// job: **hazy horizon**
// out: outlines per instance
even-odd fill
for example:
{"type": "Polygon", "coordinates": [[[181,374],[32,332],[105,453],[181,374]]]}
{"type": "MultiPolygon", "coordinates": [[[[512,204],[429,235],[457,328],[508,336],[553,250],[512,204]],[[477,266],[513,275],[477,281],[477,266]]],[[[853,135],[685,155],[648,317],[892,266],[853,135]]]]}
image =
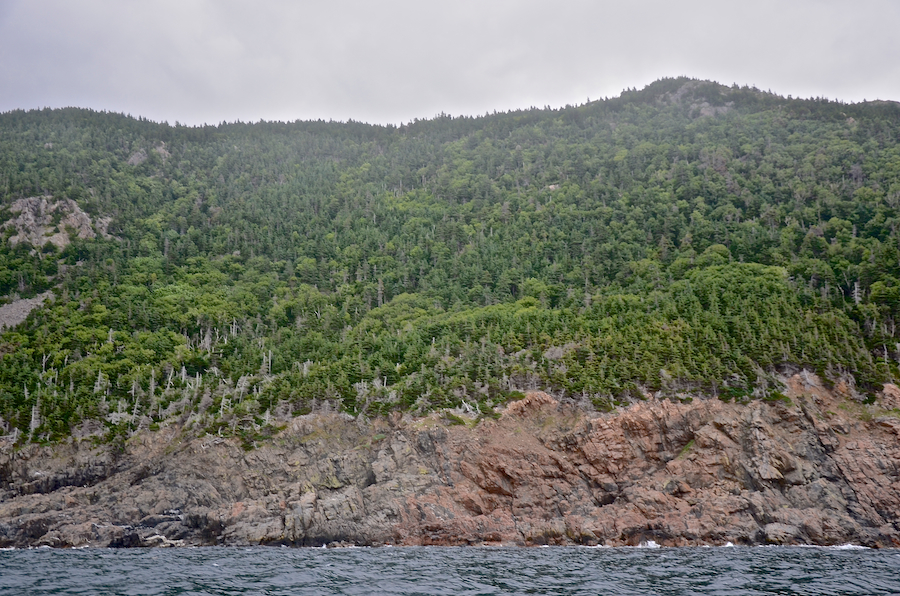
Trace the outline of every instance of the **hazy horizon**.
{"type": "Polygon", "coordinates": [[[546,106],[556,108],[620,94],[625,88],[641,88],[661,78],[682,76],[768,90],[783,96],[824,97],[849,102],[900,99],[900,62],[892,28],[900,21],[900,4],[889,0],[862,0],[851,7],[836,0],[799,0],[788,4],[766,0],[749,5],[692,0],[676,4],[654,0],[627,3],[577,0],[561,4],[540,0],[434,3],[394,0],[376,3],[348,0],[326,3],[271,0],[248,5],[230,0],[202,0],[123,3],[113,1],[12,0],[0,4],[0,110],[80,107],[191,125],[241,121],[351,120],[375,124],[400,124],[444,113],[469,116],[546,106]]]}
{"type": "MultiPolygon", "coordinates": [[[[82,109],[121,115],[138,119],[142,118],[153,123],[173,126],[200,127],[238,124],[271,123],[280,123],[287,124],[301,122],[356,123],[372,126],[397,127],[411,124],[417,121],[431,121],[446,115],[452,118],[479,118],[497,114],[511,113],[536,109],[560,110],[569,107],[579,107],[591,102],[616,99],[630,90],[624,88],[619,94],[588,99],[582,102],[572,102],[562,105],[529,106],[494,110],[480,114],[456,114],[441,112],[425,117],[418,117],[399,123],[388,122],[384,123],[363,121],[350,117],[346,119],[314,118],[287,120],[266,119],[246,120],[239,119],[228,121],[198,123],[192,124],[179,121],[157,120],[138,114],[133,114],[120,111],[96,109],[90,106],[65,106],[53,107],[47,106],[31,108],[15,108],[0,112],[2,114],[18,111],[32,111],[72,109],[82,109]]],[[[877,101],[886,101],[899,104],[899,100],[875,100],[845,101],[840,98],[826,98],[849,105],[877,101]]],[[[663,77],[634,89],[641,90],[661,80],[678,78],[684,76],[693,80],[702,80],[684,75],[677,77],[663,77]]],[[[786,98],[791,94],[783,94],[774,89],[761,89],[755,88],[762,93],[770,93],[786,98]]],[[[815,99],[815,96],[803,97],[790,96],[794,99],[815,99]]],[[[715,83],[726,85],[718,81],[708,81],[715,83]]],[[[745,86],[737,82],[740,87],[745,86]]]]}

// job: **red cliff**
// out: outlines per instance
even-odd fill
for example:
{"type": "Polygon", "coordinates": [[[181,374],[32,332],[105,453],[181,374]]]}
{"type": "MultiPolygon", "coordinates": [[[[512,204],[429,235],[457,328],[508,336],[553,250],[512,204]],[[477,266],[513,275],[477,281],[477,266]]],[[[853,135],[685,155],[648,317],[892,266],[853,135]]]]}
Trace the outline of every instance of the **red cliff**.
{"type": "Polygon", "coordinates": [[[497,420],[486,420],[474,426],[454,425],[437,414],[421,419],[394,419],[362,423],[338,414],[315,414],[296,418],[274,439],[246,453],[236,441],[207,436],[197,438],[175,427],[135,436],[120,450],[85,442],[0,452],[0,546],[153,546],[207,544],[444,544],[636,544],[649,539],[663,545],[746,543],[900,545],[900,389],[888,384],[874,405],[863,405],[837,390],[826,390],[813,374],[785,379],[790,402],[725,403],[714,398],[686,403],[651,400],[605,414],[583,412],[538,391],[509,406],[497,420]]]}

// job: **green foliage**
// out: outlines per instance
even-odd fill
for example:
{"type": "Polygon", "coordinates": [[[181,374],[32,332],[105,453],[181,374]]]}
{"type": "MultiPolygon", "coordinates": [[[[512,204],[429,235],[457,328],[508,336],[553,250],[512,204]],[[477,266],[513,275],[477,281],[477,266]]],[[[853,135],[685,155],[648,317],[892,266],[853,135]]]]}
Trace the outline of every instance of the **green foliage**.
{"type": "Polygon", "coordinates": [[[695,439],[691,439],[680,451],[676,459],[684,459],[693,447],[695,443],[695,439]]]}
{"type": "Polygon", "coordinates": [[[0,219],[10,219],[14,200],[35,195],[72,199],[96,221],[109,217],[108,237],[76,239],[63,250],[0,242],[0,294],[28,296],[53,288],[57,300],[0,337],[0,424],[24,438],[58,440],[98,419],[110,437],[174,421],[241,436],[249,447],[286,416],[329,408],[367,415],[463,408],[483,417],[525,389],[540,387],[606,409],[656,393],[681,399],[705,392],[727,400],[780,399],[771,378],[781,365],[804,365],[829,380],[851,374],[865,392],[898,375],[895,327],[900,306],[900,108],[886,103],[848,105],[824,100],[787,100],[768,92],[671,78],[613,99],[557,110],[525,110],[476,118],[443,116],[398,127],[332,122],[232,124],[191,128],[72,108],[0,114],[0,219]]]}
{"type": "Polygon", "coordinates": [[[775,402],[781,401],[788,405],[793,404],[789,397],[778,391],[772,391],[764,398],[766,401],[775,402]]]}

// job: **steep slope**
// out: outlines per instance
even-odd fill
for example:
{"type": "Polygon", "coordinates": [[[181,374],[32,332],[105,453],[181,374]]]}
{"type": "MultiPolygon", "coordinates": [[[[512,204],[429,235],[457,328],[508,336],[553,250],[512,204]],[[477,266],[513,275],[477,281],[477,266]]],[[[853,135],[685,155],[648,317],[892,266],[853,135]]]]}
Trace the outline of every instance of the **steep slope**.
{"type": "Polygon", "coordinates": [[[0,427],[20,444],[94,433],[103,442],[173,423],[251,443],[273,434],[291,415],[328,409],[368,417],[451,408],[485,413],[536,388],[601,411],[652,397],[685,400],[711,395],[743,402],[782,394],[778,373],[786,366],[805,366],[828,383],[847,383],[858,401],[871,400],[882,384],[898,377],[896,327],[899,306],[900,108],[891,103],[854,104],[785,98],[758,90],[670,78],[620,97],[557,110],[527,110],[476,118],[443,116],[398,127],[326,122],[232,124],[191,128],[84,110],[48,110],[0,114],[0,218],[5,222],[0,251],[0,291],[9,303],[50,290],[57,298],[0,339],[0,427]],[[38,222],[22,222],[21,205],[43,205],[38,222]]]}
{"type": "Polygon", "coordinates": [[[890,384],[874,406],[865,406],[824,387],[816,376],[805,371],[785,381],[791,400],[740,405],[713,399],[684,404],[653,400],[599,416],[562,405],[540,391],[510,405],[498,419],[470,427],[451,425],[436,415],[423,419],[396,416],[367,426],[340,414],[307,415],[293,419],[286,429],[252,452],[244,451],[235,439],[192,438],[177,427],[137,434],[118,451],[84,442],[14,451],[7,447],[0,456],[0,546],[149,546],[217,544],[281,544],[319,546],[325,544],[584,544],[633,545],[649,539],[668,546],[735,543],[900,545],[900,446],[900,389],[890,384]]]}

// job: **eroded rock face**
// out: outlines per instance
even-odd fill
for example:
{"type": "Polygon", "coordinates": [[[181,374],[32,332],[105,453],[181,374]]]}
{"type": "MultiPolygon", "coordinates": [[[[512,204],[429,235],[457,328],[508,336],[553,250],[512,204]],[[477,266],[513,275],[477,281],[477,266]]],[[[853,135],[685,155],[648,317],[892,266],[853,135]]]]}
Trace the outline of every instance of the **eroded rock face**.
{"type": "Polygon", "coordinates": [[[47,291],[32,298],[20,299],[15,300],[11,303],[0,306],[0,330],[7,328],[13,328],[26,320],[28,316],[33,310],[42,306],[46,299],[53,299],[53,291],[47,291]]]}
{"type": "Polygon", "coordinates": [[[366,426],[338,413],[298,417],[270,443],[247,453],[234,441],[211,437],[188,439],[175,428],[137,435],[121,453],[80,443],[0,453],[0,546],[169,546],[203,544],[279,544],[319,546],[323,544],[634,544],[651,539],[663,545],[743,543],[900,545],[900,421],[892,410],[900,390],[887,386],[880,405],[863,406],[823,388],[814,377],[787,379],[792,404],[756,401],[744,406],[713,400],[683,403],[648,401],[606,415],[572,409],[539,392],[511,405],[499,420],[483,422],[476,427],[445,426],[438,417],[374,422],[366,426]]]}
{"type": "MultiPolygon", "coordinates": [[[[20,243],[26,243],[39,249],[49,242],[62,250],[71,242],[71,235],[84,239],[97,237],[91,218],[72,199],[55,199],[49,196],[23,198],[17,200],[8,208],[15,216],[0,226],[0,230],[12,229],[15,233],[9,238],[10,244],[14,246],[20,243]]],[[[108,239],[107,228],[111,220],[107,218],[102,218],[97,223],[97,231],[108,239]]]]}

